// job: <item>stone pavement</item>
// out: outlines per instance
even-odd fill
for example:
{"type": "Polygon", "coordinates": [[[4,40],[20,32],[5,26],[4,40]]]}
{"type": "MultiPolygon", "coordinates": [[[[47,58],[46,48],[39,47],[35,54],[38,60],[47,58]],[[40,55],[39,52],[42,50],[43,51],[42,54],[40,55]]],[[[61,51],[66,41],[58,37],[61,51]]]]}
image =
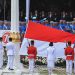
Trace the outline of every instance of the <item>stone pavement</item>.
{"type": "MultiPolygon", "coordinates": [[[[26,68],[23,70],[15,70],[11,71],[7,69],[0,70],[0,75],[48,75],[47,68],[46,66],[36,66],[35,69],[34,74],[30,74],[28,68],[28,66],[23,66],[26,68]]],[[[56,67],[53,71],[53,74],[51,75],[66,75],[66,73],[65,68],[56,67]]],[[[73,73],[72,75],[74,75],[73,73]]]]}
{"type": "MultiPolygon", "coordinates": [[[[42,67],[41,66],[39,70],[39,67],[35,68],[35,70],[33,74],[30,74],[28,68],[27,67],[23,70],[15,70],[11,71],[7,69],[4,69],[0,70],[0,75],[48,75],[47,71],[47,69],[45,73],[45,70],[43,73],[43,69],[44,70],[46,69],[42,67]]],[[[51,75],[55,75],[57,74],[53,74],[51,75]]]]}

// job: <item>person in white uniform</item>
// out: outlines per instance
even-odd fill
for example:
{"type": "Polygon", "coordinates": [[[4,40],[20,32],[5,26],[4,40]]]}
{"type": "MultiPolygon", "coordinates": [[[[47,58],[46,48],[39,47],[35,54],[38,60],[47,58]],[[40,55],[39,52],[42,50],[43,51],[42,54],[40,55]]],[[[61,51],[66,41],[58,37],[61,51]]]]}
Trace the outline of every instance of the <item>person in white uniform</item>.
{"type": "Polygon", "coordinates": [[[75,41],[74,44],[74,48],[73,46],[74,50],[74,75],[75,73],[75,41]]]}
{"type": "Polygon", "coordinates": [[[14,56],[15,46],[13,42],[12,43],[12,38],[9,38],[9,41],[6,45],[7,54],[8,60],[7,66],[9,70],[15,70],[13,68],[14,56]]]}
{"type": "Polygon", "coordinates": [[[0,69],[2,69],[3,63],[3,53],[4,51],[3,48],[4,50],[2,42],[2,37],[0,37],[0,69]]]}
{"type": "Polygon", "coordinates": [[[56,55],[55,54],[55,49],[53,45],[53,42],[51,42],[50,41],[49,46],[47,49],[47,62],[48,74],[51,75],[52,73],[53,68],[54,70],[55,58],[56,55]]]}

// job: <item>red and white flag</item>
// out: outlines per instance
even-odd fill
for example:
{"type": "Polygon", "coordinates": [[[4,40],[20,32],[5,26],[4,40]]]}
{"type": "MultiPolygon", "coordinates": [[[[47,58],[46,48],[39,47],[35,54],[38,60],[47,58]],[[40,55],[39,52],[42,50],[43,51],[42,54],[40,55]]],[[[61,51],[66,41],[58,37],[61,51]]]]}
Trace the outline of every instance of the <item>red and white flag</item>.
{"type": "Polygon", "coordinates": [[[26,32],[24,36],[24,38],[21,49],[21,55],[22,54],[24,53],[26,55],[27,54],[26,51],[27,50],[25,46],[27,45],[27,39],[34,39],[35,41],[35,45],[38,49],[37,48],[38,52],[38,56],[46,56],[46,52],[45,52],[47,47],[48,47],[49,42],[54,42],[54,43],[56,50],[56,56],[59,57],[63,58],[64,56],[64,49],[66,46],[65,41],[69,41],[70,40],[73,44],[75,41],[75,35],[67,32],[55,29],[41,24],[30,21],[29,22],[26,32]],[[25,49],[25,52],[23,52],[22,51],[24,51],[25,49]]]}

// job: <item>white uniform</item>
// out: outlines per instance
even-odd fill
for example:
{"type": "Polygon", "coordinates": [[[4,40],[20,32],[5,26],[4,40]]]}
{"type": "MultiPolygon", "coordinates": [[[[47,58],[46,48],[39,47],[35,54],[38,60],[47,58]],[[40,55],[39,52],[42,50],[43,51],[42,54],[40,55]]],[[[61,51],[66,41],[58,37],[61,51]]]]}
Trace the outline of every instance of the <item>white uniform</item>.
{"type": "Polygon", "coordinates": [[[49,46],[51,47],[47,48],[47,66],[49,74],[50,75],[51,75],[53,68],[54,68],[55,58],[56,54],[55,56],[55,48],[53,46],[49,46]]]}
{"type": "Polygon", "coordinates": [[[14,43],[10,42],[6,44],[7,53],[8,59],[7,67],[11,69],[13,69],[14,56],[15,47],[14,43]]]}
{"type": "Polygon", "coordinates": [[[74,74],[75,72],[75,47],[74,49],[74,74]]]}
{"type": "Polygon", "coordinates": [[[3,64],[3,45],[1,41],[0,43],[0,68],[2,68],[3,64]]]}

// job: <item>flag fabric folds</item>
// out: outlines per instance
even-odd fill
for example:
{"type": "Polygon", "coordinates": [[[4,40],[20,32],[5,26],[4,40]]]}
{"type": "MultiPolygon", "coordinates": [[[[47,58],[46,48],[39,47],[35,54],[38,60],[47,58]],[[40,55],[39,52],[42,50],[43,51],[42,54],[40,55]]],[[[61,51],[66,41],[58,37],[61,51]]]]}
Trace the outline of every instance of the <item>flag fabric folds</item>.
{"type": "Polygon", "coordinates": [[[23,36],[26,38],[37,40],[51,42],[62,42],[69,41],[70,40],[73,44],[75,41],[75,34],[73,34],[63,31],[52,28],[41,24],[30,21],[29,20],[28,28],[27,26],[26,34],[23,36]]]}

